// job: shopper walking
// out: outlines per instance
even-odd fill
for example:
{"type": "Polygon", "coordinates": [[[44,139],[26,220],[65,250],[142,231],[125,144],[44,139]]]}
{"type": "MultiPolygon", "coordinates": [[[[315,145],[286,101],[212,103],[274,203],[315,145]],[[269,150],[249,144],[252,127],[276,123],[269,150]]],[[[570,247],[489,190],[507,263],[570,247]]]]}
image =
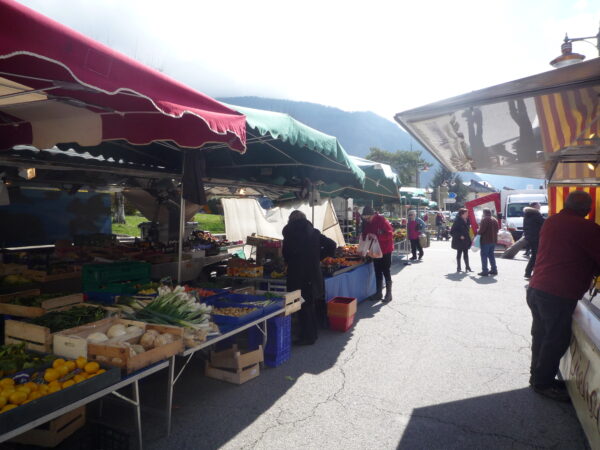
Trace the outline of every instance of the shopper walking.
{"type": "Polygon", "coordinates": [[[391,268],[391,255],[394,247],[393,240],[393,228],[387,219],[373,210],[371,206],[365,206],[362,213],[363,227],[363,239],[369,234],[376,234],[383,256],[382,258],[373,259],[377,291],[372,300],[382,300],[386,302],[392,301],[392,284],[390,268],[391,268]],[[385,279],[386,292],[384,298],[382,291],[384,277],[385,279]]]}
{"type": "Polygon", "coordinates": [[[335,253],[336,243],[323,235],[307,220],[305,214],[297,209],[290,214],[288,223],[283,229],[283,246],[282,251],[284,260],[287,265],[287,283],[286,287],[288,292],[299,289],[305,302],[298,313],[299,323],[299,339],[297,343],[303,345],[313,345],[318,338],[318,322],[319,312],[324,310],[324,283],[320,265],[321,259],[328,256],[333,257],[335,253]]]}
{"type": "Polygon", "coordinates": [[[424,257],[424,252],[419,240],[419,236],[426,226],[424,221],[417,217],[416,211],[412,210],[408,212],[407,232],[409,240],[410,240],[412,256],[410,260],[417,260],[417,251],[419,255],[418,258],[420,260],[424,257]]]}
{"type": "Polygon", "coordinates": [[[437,212],[436,215],[435,222],[437,230],[437,239],[438,241],[442,239],[442,236],[445,229],[445,223],[446,221],[444,216],[442,212],[437,212]]]}
{"type": "Polygon", "coordinates": [[[530,384],[535,392],[555,400],[569,402],[569,397],[563,382],[556,380],[560,360],[570,344],[572,315],[578,301],[589,287],[594,276],[600,274],[600,226],[584,218],[591,211],[592,197],[584,191],[574,191],[566,198],[564,210],[548,218],[542,226],[539,243],[538,256],[532,278],[527,291],[527,302],[532,314],[532,354],[530,372],[530,384]]]}
{"type": "Polygon", "coordinates": [[[467,222],[468,212],[466,208],[460,208],[450,231],[451,237],[452,235],[451,247],[457,251],[456,257],[457,265],[457,272],[461,272],[461,255],[464,260],[465,266],[465,272],[472,272],[469,263],[468,253],[471,246],[471,239],[469,231],[469,226],[467,222]]]}
{"type": "Polygon", "coordinates": [[[480,235],[480,247],[482,270],[478,275],[483,276],[494,275],[498,274],[494,252],[497,241],[497,236],[499,228],[498,221],[493,217],[490,209],[484,207],[483,212],[483,216],[479,226],[478,234],[480,235]],[[490,269],[488,272],[488,260],[490,265],[490,269]]]}
{"type": "Polygon", "coordinates": [[[525,270],[525,278],[531,278],[532,272],[534,268],[536,260],[539,242],[539,237],[540,231],[544,222],[544,219],[540,212],[541,206],[539,202],[534,202],[524,209],[523,230],[525,238],[529,245],[530,253],[530,258],[525,270]]]}

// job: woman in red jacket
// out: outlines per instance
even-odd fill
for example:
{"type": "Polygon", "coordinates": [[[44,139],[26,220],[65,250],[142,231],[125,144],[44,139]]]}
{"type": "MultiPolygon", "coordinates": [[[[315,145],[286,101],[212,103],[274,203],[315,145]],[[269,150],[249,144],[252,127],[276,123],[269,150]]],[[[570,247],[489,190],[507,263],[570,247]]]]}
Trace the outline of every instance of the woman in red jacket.
{"type": "Polygon", "coordinates": [[[391,225],[386,218],[375,212],[371,206],[365,206],[362,213],[363,226],[362,235],[364,239],[369,234],[373,234],[377,236],[380,247],[383,254],[383,258],[374,259],[374,266],[376,281],[377,292],[373,300],[382,300],[386,302],[392,301],[392,283],[390,270],[391,264],[391,254],[394,248],[393,241],[393,230],[391,225]],[[385,278],[386,286],[386,292],[385,297],[382,296],[383,278],[385,278]]]}

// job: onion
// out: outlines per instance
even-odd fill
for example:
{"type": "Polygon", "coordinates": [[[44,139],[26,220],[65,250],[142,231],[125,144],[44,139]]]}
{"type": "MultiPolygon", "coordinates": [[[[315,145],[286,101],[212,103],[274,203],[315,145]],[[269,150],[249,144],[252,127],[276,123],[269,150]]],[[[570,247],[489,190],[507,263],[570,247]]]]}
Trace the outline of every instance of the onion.
{"type": "Polygon", "coordinates": [[[94,332],[87,337],[87,341],[95,343],[100,343],[108,340],[108,336],[103,333],[98,332],[94,332]]]}
{"type": "Polygon", "coordinates": [[[115,324],[108,329],[107,334],[108,337],[111,338],[117,337],[126,334],[126,332],[125,325],[121,324],[115,324]]]}
{"type": "Polygon", "coordinates": [[[154,333],[146,332],[141,338],[139,343],[146,351],[154,346],[155,337],[156,337],[154,333]]]}

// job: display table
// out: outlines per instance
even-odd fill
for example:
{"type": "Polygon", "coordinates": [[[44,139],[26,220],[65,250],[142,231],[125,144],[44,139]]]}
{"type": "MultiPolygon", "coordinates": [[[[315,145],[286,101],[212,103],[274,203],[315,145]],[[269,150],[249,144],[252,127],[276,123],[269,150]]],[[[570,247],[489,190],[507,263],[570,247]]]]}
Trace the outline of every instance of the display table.
{"type": "MultiPolygon", "coordinates": [[[[185,282],[195,280],[202,272],[205,267],[229,259],[232,255],[229,253],[221,253],[217,255],[201,257],[182,261],[182,281],[185,282]]],[[[151,270],[151,278],[157,280],[167,277],[171,277],[173,279],[177,279],[178,267],[178,261],[167,263],[153,264],[151,270]]]]}
{"type": "Polygon", "coordinates": [[[355,298],[360,302],[376,293],[376,286],[373,262],[360,265],[353,269],[333,277],[325,278],[325,299],[329,300],[335,297],[350,297],[355,298]]]}
{"type": "Polygon", "coordinates": [[[594,305],[586,294],[583,300],[579,301],[573,315],[571,343],[560,364],[560,372],[563,378],[567,383],[568,390],[579,420],[586,435],[591,448],[600,448],[600,399],[597,395],[600,391],[600,309],[594,305]]]}

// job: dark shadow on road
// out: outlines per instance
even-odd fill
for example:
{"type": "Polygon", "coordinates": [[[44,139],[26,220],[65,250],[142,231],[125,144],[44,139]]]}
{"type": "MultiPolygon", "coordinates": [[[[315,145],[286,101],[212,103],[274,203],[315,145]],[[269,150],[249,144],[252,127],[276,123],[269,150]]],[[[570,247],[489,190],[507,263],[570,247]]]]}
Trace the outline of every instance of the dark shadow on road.
{"type": "Polygon", "coordinates": [[[397,448],[401,450],[430,449],[484,449],[501,448],[538,449],[542,448],[587,449],[587,442],[571,405],[565,405],[540,397],[527,388],[477,397],[414,409],[397,448]]]}
{"type": "Polygon", "coordinates": [[[454,273],[449,273],[444,276],[449,280],[454,281],[461,281],[469,276],[468,275],[468,274],[464,272],[452,272],[454,273]]]}
{"type": "Polygon", "coordinates": [[[470,276],[470,278],[478,284],[487,285],[497,283],[497,281],[494,277],[490,276],[470,276]]]}

